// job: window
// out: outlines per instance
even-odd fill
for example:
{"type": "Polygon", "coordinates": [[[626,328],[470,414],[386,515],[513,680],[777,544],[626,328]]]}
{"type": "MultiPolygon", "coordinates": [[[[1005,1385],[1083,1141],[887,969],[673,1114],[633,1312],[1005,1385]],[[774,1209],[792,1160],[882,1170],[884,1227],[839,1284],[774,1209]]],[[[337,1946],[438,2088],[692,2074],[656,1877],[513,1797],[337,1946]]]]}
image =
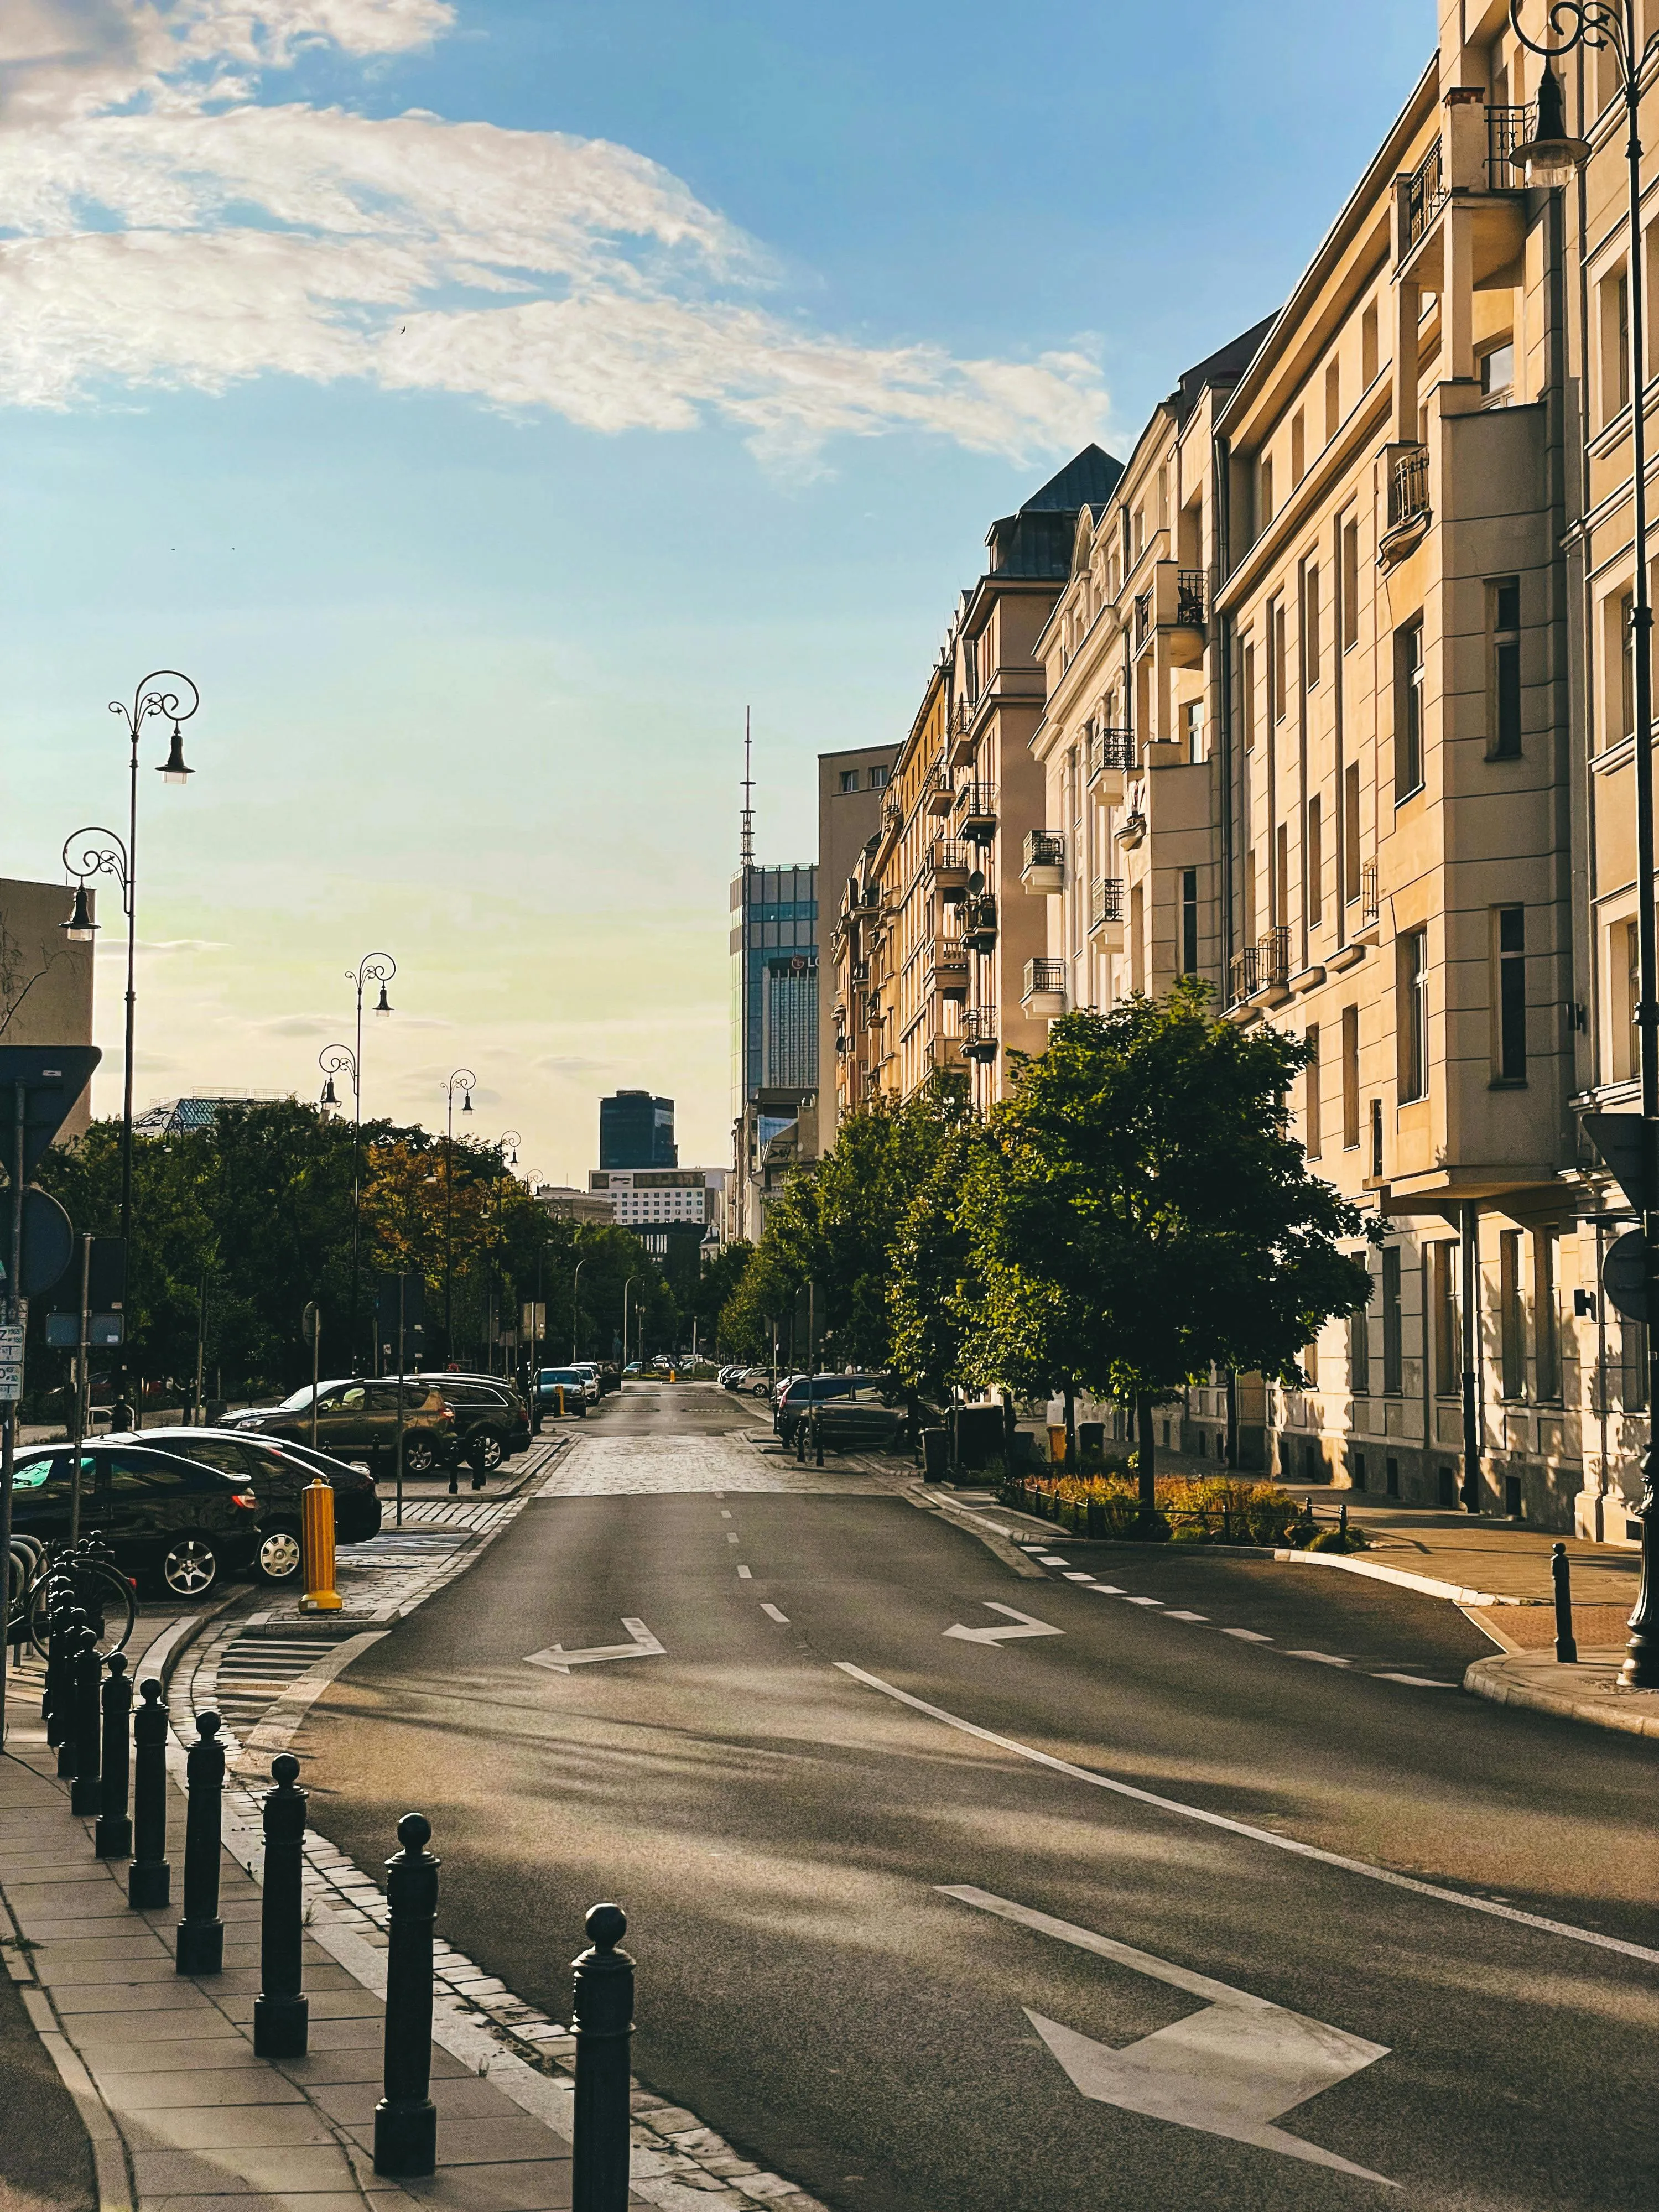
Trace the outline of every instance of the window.
{"type": "Polygon", "coordinates": [[[1319,927],[1322,915],[1322,818],[1321,799],[1316,796],[1308,802],[1305,856],[1306,885],[1305,899],[1307,919],[1310,927],[1319,927]]]}
{"type": "Polygon", "coordinates": [[[1288,680],[1287,626],[1286,611],[1282,601],[1275,600],[1270,609],[1271,659],[1270,675],[1272,717],[1276,721],[1285,719],[1287,707],[1288,680]]]}
{"type": "Polygon", "coordinates": [[[1500,1237],[1499,1304],[1502,1395],[1505,1400],[1519,1400],[1525,1395],[1525,1346],[1521,1270],[1521,1231],[1506,1230],[1500,1237]]]}
{"type": "Polygon", "coordinates": [[[1612,950],[1622,952],[1622,975],[1615,976],[1615,987],[1622,990],[1622,1019],[1616,1022],[1613,1037],[1613,1073],[1616,1080],[1628,1080],[1638,1075],[1640,1066],[1640,1033],[1639,1013],[1641,996],[1639,923],[1632,921],[1618,925],[1611,934],[1612,950]]]}
{"type": "MultiPolygon", "coordinates": [[[[1635,732],[1635,711],[1633,592],[1626,592],[1616,602],[1616,629],[1610,629],[1607,644],[1609,663],[1617,662],[1617,728],[1619,738],[1629,739],[1635,732]]],[[[1608,690],[1611,695],[1614,688],[1610,668],[1608,690]]]]}
{"type": "Polygon", "coordinates": [[[1434,1388],[1437,1397],[1456,1397],[1461,1392],[1456,1273],[1459,1246],[1441,1241],[1431,1246],[1434,1374],[1434,1388]]]}
{"type": "Polygon", "coordinates": [[[1345,1149],[1358,1149],[1360,1143],[1359,1040],[1359,1009],[1356,1004],[1343,1007],[1341,1017],[1341,1038],[1343,1140],[1345,1149]]]}
{"type": "Polygon", "coordinates": [[[1247,752],[1254,749],[1255,732],[1255,649],[1253,642],[1246,642],[1241,658],[1241,696],[1243,745],[1247,752]]]}
{"type": "Polygon", "coordinates": [[[1403,1382],[1401,1249],[1397,1244],[1384,1247],[1382,1258],[1382,1387],[1384,1395],[1401,1396],[1403,1382]]]}
{"type": "Polygon", "coordinates": [[[1289,921],[1289,866],[1288,824],[1280,823],[1277,829],[1275,839],[1275,879],[1273,888],[1273,921],[1278,927],[1287,927],[1289,921]]]}
{"type": "Polygon", "coordinates": [[[1362,870],[1360,830],[1360,769],[1356,762],[1345,768],[1343,787],[1344,809],[1342,871],[1344,901],[1350,904],[1361,896],[1362,870]]]}
{"type": "Polygon", "coordinates": [[[1334,357],[1326,368],[1324,393],[1325,440],[1328,444],[1336,436],[1341,421],[1340,362],[1334,357]]]}
{"type": "Polygon", "coordinates": [[[1194,867],[1182,871],[1182,973],[1188,975],[1198,974],[1199,927],[1198,872],[1194,867]]]}
{"type": "Polygon", "coordinates": [[[1341,599],[1341,643],[1345,652],[1357,645],[1358,639],[1359,564],[1359,538],[1358,519],[1349,518],[1342,525],[1340,538],[1341,556],[1340,582],[1341,599]]]}
{"type": "Polygon", "coordinates": [[[1489,648],[1489,734],[1487,757],[1494,759],[1520,757],[1522,748],[1521,697],[1521,629],[1519,580],[1512,577],[1490,580],[1486,586],[1489,648]]]}
{"type": "Polygon", "coordinates": [[[1559,1232],[1552,1226],[1533,1231],[1535,1395],[1540,1402],[1559,1402],[1562,1398],[1562,1385],[1558,1298],[1559,1266],[1559,1232]]]}
{"type": "Polygon", "coordinates": [[[1385,1461],[1385,1487],[1387,1495],[1397,1498],[1401,1493],[1399,1463],[1396,1458],[1389,1456],[1385,1461]]]}
{"type": "Polygon", "coordinates": [[[860,781],[859,770],[842,770],[840,775],[840,789],[842,793],[851,793],[859,791],[860,781]]]}
{"type": "Polygon", "coordinates": [[[1131,887],[1129,929],[1131,966],[1131,988],[1137,994],[1146,989],[1145,915],[1144,887],[1138,882],[1131,887]]]}
{"type": "MultiPolygon", "coordinates": [[[[45,1490],[50,1479],[59,1475],[58,1463],[55,1458],[49,1456],[19,1462],[14,1471],[14,1489],[15,1492],[35,1492],[45,1490]]],[[[66,1471],[62,1477],[64,1487],[67,1487],[66,1471]]]]}
{"type": "Polygon", "coordinates": [[[1479,373],[1484,402],[1487,404],[1507,404],[1511,398],[1514,380],[1515,351],[1512,337],[1506,337],[1483,352],[1479,358],[1479,373]]]}
{"type": "Polygon", "coordinates": [[[1309,690],[1316,687],[1320,680],[1321,659],[1321,614],[1319,572],[1316,564],[1309,563],[1304,571],[1303,591],[1303,635],[1304,684],[1309,690]]]}
{"type": "Polygon", "coordinates": [[[1310,1056],[1304,1071],[1304,1139],[1306,1156],[1311,1159],[1322,1157],[1322,1111],[1319,1051],[1320,1032],[1316,1024],[1308,1028],[1304,1039],[1310,1056]]]}
{"type": "Polygon", "coordinates": [[[1404,625],[1395,633],[1395,794],[1396,805],[1421,787],[1423,781],[1423,625],[1420,617],[1404,625]]]}
{"type": "Polygon", "coordinates": [[[1265,455],[1261,458],[1258,475],[1259,528],[1264,529],[1271,520],[1274,511],[1273,498],[1273,465],[1271,455],[1265,455]]]}
{"type": "Polygon", "coordinates": [[[1201,764],[1204,759],[1204,715],[1202,702],[1192,702],[1185,704],[1181,710],[1186,758],[1190,764],[1201,764]]]}
{"type": "Polygon", "coordinates": [[[1357,1492],[1364,1492],[1367,1486],[1366,1457],[1364,1451],[1350,1448],[1351,1486],[1357,1492]]]}
{"type": "Polygon", "coordinates": [[[1604,420],[1614,416],[1629,404],[1629,290],[1626,273],[1623,270],[1602,281],[1600,289],[1600,326],[1601,360],[1601,385],[1604,420]]]}
{"type": "Polygon", "coordinates": [[[1292,486],[1299,484],[1305,472],[1305,444],[1304,417],[1299,409],[1292,419],[1291,432],[1291,471],[1292,486]]]}
{"type": "Polygon", "coordinates": [[[1375,380],[1379,370],[1379,313],[1376,302],[1373,301],[1364,310],[1361,325],[1361,345],[1362,383],[1367,388],[1375,380]]]}
{"type": "Polygon", "coordinates": [[[872,767],[869,775],[869,788],[879,789],[886,787],[890,780],[890,771],[885,766],[878,765],[872,767]]]}
{"type": "Polygon", "coordinates": [[[1644,1412],[1648,1407],[1650,1364],[1647,1328],[1642,1323],[1621,1316],[1620,1351],[1621,1370],[1621,1394],[1624,1409],[1628,1412],[1644,1412]]]}
{"type": "Polygon", "coordinates": [[[1369,1395],[1370,1386],[1370,1368],[1368,1310],[1361,1308],[1347,1318],[1350,1391],[1356,1396],[1369,1395]]]}
{"type": "Polygon", "coordinates": [[[1397,997],[1396,1018],[1399,1043],[1398,1073],[1401,1103],[1425,1097],[1428,1086],[1428,973],[1426,931],[1420,928],[1403,933],[1398,939],[1397,997]]]}
{"type": "Polygon", "coordinates": [[[1526,971],[1523,907],[1507,906],[1493,908],[1493,953],[1497,971],[1494,1000],[1497,1011],[1496,1032],[1493,1040],[1493,1080],[1520,1085],[1527,1080],[1526,1003],[1526,971]]]}
{"type": "Polygon", "coordinates": [[[1257,937],[1257,856],[1254,848],[1246,852],[1243,873],[1243,937],[1247,945],[1255,943],[1257,937]]]}

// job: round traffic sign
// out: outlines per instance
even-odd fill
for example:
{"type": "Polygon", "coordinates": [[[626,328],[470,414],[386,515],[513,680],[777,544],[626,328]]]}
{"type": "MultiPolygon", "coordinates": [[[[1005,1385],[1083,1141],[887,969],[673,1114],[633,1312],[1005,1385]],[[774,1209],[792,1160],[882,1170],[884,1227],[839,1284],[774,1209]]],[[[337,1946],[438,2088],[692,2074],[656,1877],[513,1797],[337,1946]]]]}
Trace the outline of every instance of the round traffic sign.
{"type": "Polygon", "coordinates": [[[1620,1237],[1607,1251],[1603,1260],[1601,1280],[1607,1299],[1622,1316],[1644,1323],[1648,1318],[1648,1255],[1644,1231],[1635,1227],[1620,1237]]]}
{"type": "MultiPolygon", "coordinates": [[[[74,1233],[70,1218],[58,1200],[44,1191],[29,1186],[23,1194],[22,1255],[20,1295],[33,1298],[52,1289],[68,1269],[74,1249],[74,1233]]],[[[9,1212],[0,1200],[0,1213],[9,1212]]]]}

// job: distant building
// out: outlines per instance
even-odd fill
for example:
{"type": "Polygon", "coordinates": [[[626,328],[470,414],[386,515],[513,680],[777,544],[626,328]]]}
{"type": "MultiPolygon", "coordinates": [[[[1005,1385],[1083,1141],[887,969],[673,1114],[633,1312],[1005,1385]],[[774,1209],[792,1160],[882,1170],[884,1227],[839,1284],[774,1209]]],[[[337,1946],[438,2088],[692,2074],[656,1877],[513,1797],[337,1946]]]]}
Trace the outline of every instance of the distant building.
{"type": "Polygon", "coordinates": [[[257,1092],[241,1091],[184,1097],[157,1102],[134,1116],[133,1127],[135,1135],[159,1137],[198,1131],[210,1127],[222,1109],[273,1102],[295,1097],[292,1092],[268,1091],[257,1092]]]}
{"type": "Polygon", "coordinates": [[[811,864],[774,867],[743,866],[732,881],[732,1080],[734,1119],[761,1087],[816,1089],[817,1080],[817,912],[816,866],[811,864]]]}
{"type": "Polygon", "coordinates": [[[678,1165],[674,1136],[674,1102],[642,1091],[625,1090],[599,1101],[599,1166],[601,1170],[662,1169],[678,1165]]]}
{"type": "Polygon", "coordinates": [[[589,1175],[590,1192],[607,1198],[618,1224],[636,1233],[653,1257],[665,1261],[674,1249],[699,1249],[712,1231],[718,1242],[724,1226],[726,1170],[712,1168],[679,1168],[594,1171],[589,1175]]]}
{"type": "Polygon", "coordinates": [[[567,1218],[578,1223],[609,1224],[615,1220],[614,1202],[604,1194],[592,1194],[568,1186],[542,1185],[534,1189],[534,1200],[554,1218],[567,1218]]]}
{"type": "MultiPolygon", "coordinates": [[[[893,765],[900,748],[893,744],[818,755],[818,842],[817,880],[834,902],[854,872],[864,848],[880,831],[893,765]]],[[[835,1019],[836,976],[832,963],[821,960],[817,981],[817,1072],[816,1080],[822,1105],[823,1142],[833,1141],[836,1111],[837,1060],[835,1019]]]]}
{"type": "Polygon", "coordinates": [[[735,1170],[726,1211],[728,1239],[757,1244],[763,1233],[769,1208],[794,1167],[819,1157],[818,1092],[809,1089],[763,1088],[748,1102],[734,1126],[735,1170]]]}
{"type": "MultiPolygon", "coordinates": [[[[93,1039],[94,945],[67,940],[61,926],[70,915],[72,891],[62,884],[0,878],[0,1043],[27,1046],[90,1044],[93,1039]]],[[[90,1120],[90,1085],[62,1126],[61,1136],[70,1139],[85,1133],[90,1120]]],[[[88,899],[95,918],[95,893],[88,889],[88,899]]]]}

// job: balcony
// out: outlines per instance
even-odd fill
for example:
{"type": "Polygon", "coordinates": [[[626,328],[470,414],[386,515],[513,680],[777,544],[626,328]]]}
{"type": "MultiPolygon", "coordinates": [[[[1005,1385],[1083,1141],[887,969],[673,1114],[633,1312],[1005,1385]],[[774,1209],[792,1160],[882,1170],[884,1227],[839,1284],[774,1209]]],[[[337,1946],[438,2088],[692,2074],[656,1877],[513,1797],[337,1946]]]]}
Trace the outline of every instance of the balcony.
{"type": "Polygon", "coordinates": [[[964,1072],[963,1041],[961,1036],[936,1034],[929,1038],[927,1051],[930,1067],[935,1074],[960,1075],[964,1072]]]}
{"type": "Polygon", "coordinates": [[[987,1062],[994,1060],[999,1046],[997,1011],[994,1006],[982,1006],[968,1011],[963,1014],[960,1048],[963,1057],[970,1060],[987,1062]]]}
{"type": "Polygon", "coordinates": [[[1125,779],[1135,770],[1135,750],[1133,736],[1130,730],[1093,726],[1088,736],[1087,769],[1089,787],[1106,804],[1115,805],[1122,803],[1125,779]]]}
{"type": "Polygon", "coordinates": [[[927,864],[931,886],[947,904],[959,902],[966,894],[969,874],[974,865],[975,848],[962,840],[935,836],[927,848],[927,864]]]}
{"type": "Polygon", "coordinates": [[[1153,592],[1147,590],[1136,596],[1133,606],[1133,645],[1137,650],[1146,643],[1152,630],[1153,592]]]}
{"type": "Polygon", "coordinates": [[[988,954],[994,951],[998,935],[997,901],[994,895],[982,893],[967,897],[963,905],[962,943],[973,953],[988,954]]]}
{"type": "Polygon", "coordinates": [[[948,765],[951,769],[970,765],[976,748],[972,734],[973,714],[969,701],[959,698],[953,708],[949,724],[948,765]]]}
{"type": "Polygon", "coordinates": [[[868,984],[871,969],[870,963],[867,958],[854,962],[852,966],[851,974],[852,981],[856,985],[868,984]]]}
{"type": "Polygon", "coordinates": [[[1066,1012],[1066,963],[1059,959],[1042,957],[1031,959],[1025,963],[1022,1004],[1028,1016],[1035,1019],[1054,1019],[1066,1012]]]}
{"type": "Polygon", "coordinates": [[[934,938],[927,947],[924,965],[924,990],[939,999],[966,1000],[969,965],[967,948],[963,939],[941,936],[934,938]]]}
{"type": "Polygon", "coordinates": [[[1427,233],[1449,197],[1443,168],[1442,140],[1437,138],[1418,167],[1400,184],[1400,251],[1402,260],[1427,233]]]}
{"type": "Polygon", "coordinates": [[[1179,569],[1176,574],[1176,627],[1203,630],[1206,623],[1207,580],[1204,572],[1198,569],[1179,569]]]}
{"type": "Polygon", "coordinates": [[[1361,870],[1361,929],[1364,930],[1373,928],[1378,922],[1380,908],[1377,862],[1372,860],[1364,864],[1361,870]]]}
{"type": "Polygon", "coordinates": [[[1089,937],[1101,951],[1119,951],[1124,948],[1125,884],[1121,878],[1096,878],[1091,885],[1089,937]]]}
{"type": "Polygon", "coordinates": [[[960,836],[975,845],[988,845],[995,836],[997,826],[997,787],[994,785],[975,781],[962,786],[956,795],[956,827],[960,836]]]}
{"type": "Polygon", "coordinates": [[[884,837],[896,834],[902,828],[903,816],[902,808],[897,798],[890,796],[884,801],[882,810],[882,826],[884,837]]]}
{"type": "Polygon", "coordinates": [[[1250,1000],[1261,987],[1261,956],[1259,945],[1252,945],[1244,947],[1232,957],[1231,976],[1231,997],[1232,1004],[1242,1004],[1250,1000]]]}
{"type": "Polygon", "coordinates": [[[922,787],[921,802],[924,812],[934,817],[949,816],[956,801],[951,770],[941,761],[929,771],[922,787]]]}
{"type": "Polygon", "coordinates": [[[1389,481],[1389,526],[1391,530],[1402,527],[1430,514],[1427,446],[1414,444],[1393,447],[1389,481]]]}
{"type": "Polygon", "coordinates": [[[1064,838],[1059,834],[1034,830],[1027,833],[1024,842],[1021,884],[1029,894],[1045,896],[1060,892],[1064,887],[1064,838]]]}
{"type": "Polygon", "coordinates": [[[1512,163],[1515,148],[1530,139],[1535,134],[1537,114],[1535,103],[1524,106],[1489,106],[1486,110],[1487,132],[1486,175],[1491,191],[1513,191],[1523,188],[1523,179],[1512,163]]]}

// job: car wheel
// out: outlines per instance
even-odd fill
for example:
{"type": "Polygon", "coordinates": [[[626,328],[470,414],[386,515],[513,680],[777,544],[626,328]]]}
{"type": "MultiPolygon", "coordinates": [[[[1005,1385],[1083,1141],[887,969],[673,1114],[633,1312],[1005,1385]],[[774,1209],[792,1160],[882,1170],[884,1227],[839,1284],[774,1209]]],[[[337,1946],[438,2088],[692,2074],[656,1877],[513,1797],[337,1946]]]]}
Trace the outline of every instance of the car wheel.
{"type": "Polygon", "coordinates": [[[430,1438],[423,1436],[406,1436],[404,1449],[404,1470],[407,1476],[423,1477],[434,1472],[437,1462],[436,1450],[430,1438]]]}
{"type": "Polygon", "coordinates": [[[257,1579],[267,1583],[278,1584],[293,1581],[298,1577],[302,1562],[299,1533],[285,1527],[274,1527],[264,1532],[255,1554],[254,1568],[257,1579]]]}
{"type": "Polygon", "coordinates": [[[752,1387],[751,1394],[758,1399],[763,1399],[770,1396],[770,1385],[762,1383],[752,1387]]]}
{"type": "Polygon", "coordinates": [[[469,1449],[468,1457],[470,1465],[477,1472],[487,1474],[498,1469],[506,1455],[499,1432],[485,1428],[475,1436],[469,1449]]]}
{"type": "Polygon", "coordinates": [[[195,1597],[204,1595],[216,1583],[220,1563],[212,1544],[205,1538],[192,1535],[179,1539],[164,1555],[161,1564],[161,1577],[167,1589],[176,1595],[195,1597]]]}

